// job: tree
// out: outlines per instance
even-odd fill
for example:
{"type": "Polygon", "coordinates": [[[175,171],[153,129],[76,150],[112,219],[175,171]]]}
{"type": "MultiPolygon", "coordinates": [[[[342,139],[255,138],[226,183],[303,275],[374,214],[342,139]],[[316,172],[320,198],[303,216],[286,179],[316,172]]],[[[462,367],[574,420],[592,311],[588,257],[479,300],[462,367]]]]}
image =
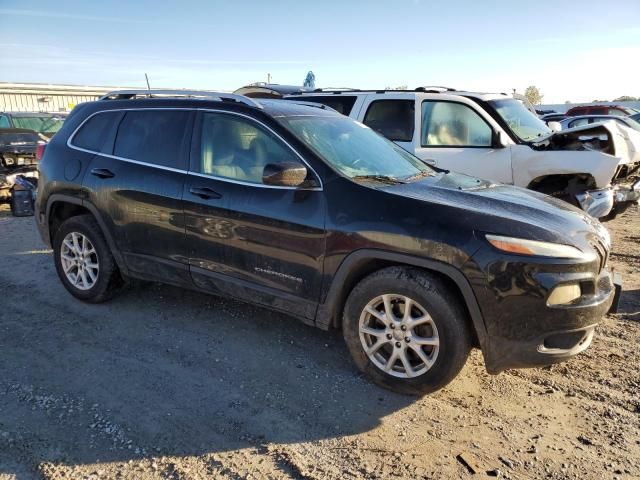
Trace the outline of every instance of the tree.
{"type": "Polygon", "coordinates": [[[539,90],[536,86],[530,86],[525,89],[524,95],[527,99],[532,105],[538,105],[542,103],[543,96],[539,90]]]}
{"type": "Polygon", "coordinates": [[[309,71],[306,76],[306,77],[304,81],[303,87],[311,89],[315,89],[315,74],[311,71],[309,71]]]}
{"type": "Polygon", "coordinates": [[[624,95],[614,99],[613,102],[636,101],[638,100],[638,98],[631,96],[624,95]]]}

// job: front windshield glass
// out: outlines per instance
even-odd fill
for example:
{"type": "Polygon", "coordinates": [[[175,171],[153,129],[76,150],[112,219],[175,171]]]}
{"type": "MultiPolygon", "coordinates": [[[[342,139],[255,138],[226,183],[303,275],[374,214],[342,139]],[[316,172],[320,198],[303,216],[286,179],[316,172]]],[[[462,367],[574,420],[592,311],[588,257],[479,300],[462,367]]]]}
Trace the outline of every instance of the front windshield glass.
{"type": "Polygon", "coordinates": [[[39,133],[56,133],[62,126],[64,119],[59,117],[45,116],[19,116],[13,117],[14,125],[19,128],[29,129],[39,133]]]}
{"type": "Polygon", "coordinates": [[[364,125],[347,117],[329,116],[290,116],[276,119],[333,167],[343,175],[356,180],[382,180],[386,179],[404,181],[435,174],[434,170],[430,168],[417,158],[364,125]]]}
{"type": "Polygon", "coordinates": [[[552,132],[546,124],[535,115],[528,110],[521,102],[515,99],[503,99],[499,100],[488,101],[495,109],[500,116],[520,140],[527,141],[535,140],[536,138],[550,134],[552,132]]]}

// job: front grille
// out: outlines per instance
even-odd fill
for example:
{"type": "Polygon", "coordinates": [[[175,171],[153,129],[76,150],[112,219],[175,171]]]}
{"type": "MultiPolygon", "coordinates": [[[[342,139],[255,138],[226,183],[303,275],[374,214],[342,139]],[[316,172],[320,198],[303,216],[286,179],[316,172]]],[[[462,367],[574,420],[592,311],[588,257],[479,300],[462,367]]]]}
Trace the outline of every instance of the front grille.
{"type": "Polygon", "coordinates": [[[602,271],[606,266],[608,261],[609,253],[606,247],[602,242],[598,240],[592,243],[592,245],[596,252],[599,260],[598,267],[598,273],[602,272],[602,271]]]}

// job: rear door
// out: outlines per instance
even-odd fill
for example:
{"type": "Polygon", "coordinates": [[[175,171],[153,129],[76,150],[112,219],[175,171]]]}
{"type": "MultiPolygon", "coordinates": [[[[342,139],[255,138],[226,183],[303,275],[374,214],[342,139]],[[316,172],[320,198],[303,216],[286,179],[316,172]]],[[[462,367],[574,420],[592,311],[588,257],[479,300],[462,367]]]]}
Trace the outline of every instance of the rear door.
{"type": "Polygon", "coordinates": [[[88,191],[89,199],[100,211],[130,271],[141,276],[176,284],[190,284],[184,238],[185,232],[182,194],[188,167],[188,158],[194,111],[179,109],[142,109],[100,113],[89,119],[71,141],[72,145],[87,149],[85,137],[96,136],[108,141],[89,149],[96,153],[84,177],[83,187],[88,191]],[[87,127],[86,136],[82,130],[87,127]]]}
{"type": "Polygon", "coordinates": [[[416,127],[415,97],[413,95],[388,93],[383,96],[369,96],[365,98],[360,114],[361,121],[372,129],[389,139],[393,141],[406,150],[413,153],[414,142],[417,138],[416,127]]]}
{"type": "MultiPolygon", "coordinates": [[[[290,162],[304,164],[302,158],[280,137],[265,125],[246,115],[221,111],[204,111],[198,113],[191,157],[191,172],[184,186],[184,202],[189,261],[193,280],[200,288],[277,308],[310,320],[314,318],[320,291],[325,244],[325,203],[321,188],[302,189],[264,185],[261,180],[264,167],[270,163],[290,162]]],[[[307,165],[309,178],[321,182],[307,165]]]]}
{"type": "Polygon", "coordinates": [[[414,154],[429,164],[457,172],[502,183],[513,183],[510,148],[493,147],[494,127],[480,113],[467,104],[449,100],[423,100],[419,108],[419,122],[420,126],[414,154]]]}

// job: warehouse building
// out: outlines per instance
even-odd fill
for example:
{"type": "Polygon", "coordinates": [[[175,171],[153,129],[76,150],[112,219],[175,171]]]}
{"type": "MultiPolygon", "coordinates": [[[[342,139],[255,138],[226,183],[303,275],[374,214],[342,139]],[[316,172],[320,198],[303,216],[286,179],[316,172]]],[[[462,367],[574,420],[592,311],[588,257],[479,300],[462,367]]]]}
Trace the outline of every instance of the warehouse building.
{"type": "Polygon", "coordinates": [[[15,83],[0,83],[0,111],[19,112],[70,112],[75,105],[83,102],[95,100],[110,91],[126,88],[124,87],[86,86],[68,85],[58,85],[15,83]]]}

